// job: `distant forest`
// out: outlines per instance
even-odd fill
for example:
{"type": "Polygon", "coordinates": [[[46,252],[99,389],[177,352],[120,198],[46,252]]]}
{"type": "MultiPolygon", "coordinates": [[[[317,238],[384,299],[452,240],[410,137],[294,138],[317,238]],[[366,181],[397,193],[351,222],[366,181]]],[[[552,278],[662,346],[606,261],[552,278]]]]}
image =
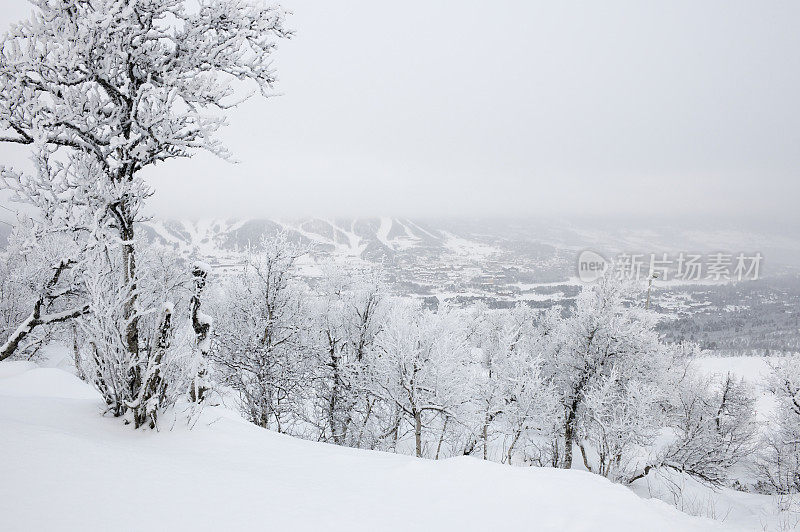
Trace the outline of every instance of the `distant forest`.
{"type": "MultiPolygon", "coordinates": [[[[800,278],[794,275],[686,291],[688,309],[681,311],[677,319],[662,321],[658,327],[665,340],[672,342],[689,341],[699,343],[702,348],[724,356],[755,355],[768,356],[784,354],[788,352],[800,352],[800,278]]],[[[665,298],[670,292],[665,291],[656,298],[655,309],[669,315],[675,310],[662,305],[665,298]]]]}

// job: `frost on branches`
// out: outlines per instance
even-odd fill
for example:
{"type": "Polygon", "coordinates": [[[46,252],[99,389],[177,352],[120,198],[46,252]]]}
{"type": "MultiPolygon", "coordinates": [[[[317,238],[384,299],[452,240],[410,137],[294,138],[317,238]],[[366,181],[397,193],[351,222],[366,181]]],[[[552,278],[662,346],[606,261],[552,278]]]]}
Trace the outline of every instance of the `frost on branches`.
{"type": "MultiPolygon", "coordinates": [[[[663,348],[654,329],[653,317],[634,303],[638,294],[636,286],[618,282],[610,277],[604,277],[596,284],[582,291],[570,316],[565,319],[559,319],[552,315],[547,317],[546,333],[549,343],[546,353],[546,379],[555,389],[563,410],[563,424],[559,432],[559,441],[554,442],[555,461],[560,467],[571,468],[573,458],[573,444],[579,444],[586,466],[592,471],[582,443],[584,439],[592,438],[602,450],[597,468],[599,472],[610,473],[621,465],[624,459],[620,442],[612,443],[609,439],[624,429],[618,424],[635,412],[609,412],[604,410],[613,400],[618,406],[636,400],[631,395],[644,391],[643,386],[658,382],[664,361],[663,348]]],[[[646,433],[653,431],[642,425],[642,433],[631,437],[647,441],[646,433]]],[[[646,402],[657,401],[657,396],[646,395],[646,402]]]]}
{"type": "Polygon", "coordinates": [[[373,428],[379,421],[375,398],[369,392],[367,371],[372,360],[375,339],[382,329],[387,293],[378,272],[361,271],[348,274],[333,266],[325,269],[318,296],[311,304],[312,317],[310,321],[314,331],[310,337],[314,371],[313,409],[307,416],[316,433],[314,438],[342,445],[373,448],[378,444],[371,436],[376,432],[373,428]]]}
{"type": "Polygon", "coordinates": [[[387,318],[387,324],[377,339],[374,360],[368,371],[371,391],[387,408],[389,414],[386,435],[391,438],[392,448],[396,449],[406,426],[413,436],[414,454],[420,457],[425,455],[423,446],[427,435],[439,425],[443,427],[446,419],[454,415],[458,406],[462,403],[462,358],[466,353],[465,344],[466,338],[457,322],[456,314],[445,311],[435,313],[423,308],[420,304],[404,301],[396,304],[387,318]]]}
{"type": "Polygon", "coordinates": [[[768,386],[778,402],[778,408],[774,419],[770,420],[775,429],[764,436],[756,461],[756,465],[763,487],[769,492],[784,495],[800,492],[800,361],[796,358],[787,358],[773,364],[768,386]]]}
{"type": "MultiPolygon", "coordinates": [[[[278,7],[264,7],[237,0],[202,1],[190,8],[183,0],[35,0],[32,18],[13,26],[3,39],[0,77],[0,141],[30,145],[36,170],[31,176],[5,167],[0,172],[4,188],[37,208],[36,241],[57,233],[80,243],[66,262],[54,263],[51,278],[55,286],[69,267],[84,286],[88,326],[84,327],[85,347],[93,363],[93,379],[115,415],[125,415],[137,426],[155,422],[155,413],[166,404],[148,379],[161,379],[159,345],[167,345],[172,319],[160,311],[166,300],[151,306],[143,291],[136,228],[145,199],[151,194],[139,171],[168,159],[188,157],[197,149],[230,157],[214,135],[225,122],[223,111],[243,101],[236,87],[249,85],[266,95],[275,80],[271,62],[276,43],[291,34],[284,26],[284,12],[278,7]],[[153,313],[161,316],[152,330],[144,331],[143,316],[153,313]]],[[[13,339],[28,335],[34,328],[66,317],[44,311],[57,287],[50,285],[34,296],[30,315],[3,346],[6,357],[21,343],[13,339]]]]}
{"type": "Polygon", "coordinates": [[[523,305],[500,311],[480,305],[465,308],[428,308],[416,300],[389,295],[377,272],[347,271],[334,264],[323,268],[323,275],[310,282],[299,275],[298,266],[307,249],[279,234],[251,251],[244,270],[221,281],[209,295],[208,305],[215,319],[210,359],[221,387],[233,392],[244,416],[257,425],[312,440],[438,459],[467,454],[510,464],[570,467],[575,449],[588,470],[627,484],[658,470],[677,471],[716,486],[730,481],[732,469],[751,454],[756,435],[752,391],[731,377],[721,381],[698,377],[684,346],[664,345],[656,335],[654,316],[644,308],[641,288],[608,277],[583,289],[573,308],[540,312],[523,305]]]}
{"type": "Polygon", "coordinates": [[[264,240],[257,251],[251,250],[243,270],[221,285],[213,305],[213,312],[217,316],[213,357],[219,366],[221,381],[237,393],[242,413],[253,423],[283,432],[297,419],[298,413],[303,407],[303,385],[308,382],[309,360],[303,334],[306,316],[303,288],[293,276],[297,260],[306,252],[305,248],[289,241],[284,233],[273,240],[264,240]]]}
{"type": "Polygon", "coordinates": [[[60,239],[56,237],[46,237],[37,245],[31,237],[30,227],[19,225],[11,236],[8,248],[0,254],[0,338],[6,339],[0,347],[0,360],[13,356],[29,358],[34,357],[41,346],[62,332],[56,327],[84,314],[89,310],[82,300],[80,286],[76,277],[74,254],[69,250],[64,248],[60,239]]]}

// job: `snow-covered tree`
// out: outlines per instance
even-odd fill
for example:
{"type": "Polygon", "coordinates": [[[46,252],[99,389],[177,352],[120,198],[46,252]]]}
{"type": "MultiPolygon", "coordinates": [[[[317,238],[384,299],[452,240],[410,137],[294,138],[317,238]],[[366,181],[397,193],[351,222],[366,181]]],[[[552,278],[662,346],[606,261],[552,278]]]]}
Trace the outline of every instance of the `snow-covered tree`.
{"type": "Polygon", "coordinates": [[[467,335],[473,357],[470,366],[471,379],[465,382],[464,386],[469,388],[470,402],[474,408],[471,421],[473,435],[464,452],[471,454],[479,447],[484,460],[489,459],[489,448],[494,432],[495,421],[503,412],[508,402],[498,366],[508,362],[508,358],[513,352],[521,338],[523,331],[520,323],[510,323],[507,312],[492,312],[484,305],[477,305],[472,311],[476,314],[467,335]]]}
{"type": "MultiPolygon", "coordinates": [[[[490,438],[486,437],[487,428],[503,440],[496,447],[502,450],[501,460],[513,465],[515,458],[522,463],[549,463],[545,458],[557,429],[562,423],[555,390],[543,377],[545,360],[542,354],[547,342],[537,312],[525,305],[519,305],[508,311],[495,311],[490,341],[482,350],[484,356],[477,367],[482,378],[477,379],[478,390],[482,390],[480,383],[493,382],[496,389],[495,396],[500,398],[493,411],[482,408],[483,420],[481,433],[484,449],[491,447],[490,438]],[[487,349],[494,353],[489,366],[486,355],[487,349]],[[491,367],[491,373],[487,372],[487,367],[491,367]],[[494,415],[487,416],[488,411],[494,415]]],[[[487,405],[485,390],[477,396],[481,404],[487,405]]]]}
{"type": "Polygon", "coordinates": [[[213,334],[212,357],[220,369],[220,379],[237,393],[241,412],[252,422],[263,427],[270,427],[282,432],[288,431],[290,422],[300,419],[299,411],[305,409],[304,399],[310,388],[310,359],[304,333],[309,327],[307,299],[304,288],[295,277],[296,261],[307,252],[304,246],[291,242],[283,232],[273,239],[263,239],[259,250],[251,250],[242,271],[221,284],[210,306],[216,319],[213,334]]]}
{"type": "Polygon", "coordinates": [[[315,348],[318,357],[315,383],[318,419],[321,423],[321,439],[342,445],[370,447],[373,442],[371,426],[375,398],[370,395],[365,380],[370,361],[374,355],[373,350],[376,335],[380,332],[385,304],[385,292],[379,272],[369,271],[343,272],[332,265],[326,269],[317,303],[313,308],[315,328],[319,335],[315,348]]]}
{"type": "MultiPolygon", "coordinates": [[[[275,80],[271,61],[277,41],[291,35],[284,25],[285,13],[278,7],[259,6],[240,0],[203,0],[196,6],[181,0],[33,0],[34,12],[28,21],[13,25],[1,43],[0,82],[0,141],[32,146],[35,172],[31,175],[3,167],[0,172],[4,188],[10,189],[18,200],[34,204],[43,219],[39,233],[86,232],[89,246],[52,274],[56,281],[75,260],[86,262],[91,278],[86,303],[99,329],[87,329],[87,335],[99,334],[92,342],[99,367],[128,367],[126,371],[110,371],[123,382],[100,382],[110,375],[104,370],[95,374],[100,390],[128,390],[106,396],[114,402],[112,411],[119,416],[132,408],[135,422],[153,417],[139,410],[150,400],[137,401],[154,353],[143,346],[141,316],[158,311],[164,303],[148,308],[142,303],[137,251],[136,226],[145,200],[152,192],[142,179],[142,171],[159,162],[191,156],[198,149],[226,157],[230,155],[214,135],[225,122],[224,111],[244,101],[236,87],[249,84],[265,95],[275,80]],[[98,264],[110,269],[106,272],[97,271],[98,264]],[[107,365],[99,359],[110,357],[107,365]]],[[[29,325],[42,321],[40,304],[34,307],[29,325]]]]}
{"type": "Polygon", "coordinates": [[[671,400],[671,409],[667,423],[673,434],[669,444],[658,452],[656,458],[630,478],[631,482],[646,475],[650,470],[665,468],[690,475],[710,485],[724,485],[729,479],[731,469],[752,453],[755,447],[757,428],[754,418],[754,395],[745,382],[728,374],[724,378],[702,377],[690,372],[684,374],[682,379],[674,384],[674,394],[671,400]]]}
{"type": "Polygon", "coordinates": [[[467,345],[458,314],[447,309],[434,312],[423,308],[420,302],[395,300],[386,318],[385,326],[376,339],[376,352],[369,369],[369,383],[372,393],[382,401],[390,415],[383,435],[389,438],[393,449],[408,429],[414,438],[414,453],[421,458],[425,453],[425,441],[433,439],[433,435],[446,419],[454,417],[455,410],[464,402],[464,370],[467,364],[467,345]]]}
{"type": "Polygon", "coordinates": [[[588,467],[592,471],[615,480],[625,480],[639,464],[641,454],[653,445],[659,435],[666,418],[661,411],[666,400],[666,395],[661,382],[644,382],[640,380],[620,378],[615,368],[610,374],[604,375],[586,391],[582,434],[597,455],[596,467],[588,467]]]}
{"type": "Polygon", "coordinates": [[[126,347],[124,309],[127,291],[119,285],[115,261],[119,261],[119,255],[102,252],[108,249],[98,240],[86,253],[92,260],[83,261],[80,272],[88,304],[92,310],[78,320],[84,343],[80,359],[81,370],[102,394],[112,414],[122,416],[138,427],[145,424],[155,428],[158,413],[181,395],[181,387],[186,385],[186,378],[181,371],[167,370],[167,366],[181,363],[184,358],[174,339],[176,322],[185,320],[187,316],[189,277],[182,260],[173,252],[160,246],[153,248],[139,242],[142,258],[139,276],[139,303],[148,310],[140,314],[140,345],[146,356],[131,358],[126,347]]]}
{"type": "Polygon", "coordinates": [[[519,305],[509,310],[491,310],[481,304],[469,309],[473,319],[467,333],[473,356],[469,371],[470,378],[464,384],[471,408],[470,415],[461,414],[470,427],[471,438],[466,445],[465,452],[472,453],[479,449],[483,458],[512,462],[515,454],[525,461],[533,458],[529,453],[532,446],[539,448],[543,434],[553,434],[547,428],[558,415],[555,406],[555,395],[552,388],[543,380],[541,372],[544,361],[541,355],[542,339],[537,313],[528,306],[519,305]]]}
{"type": "Polygon", "coordinates": [[[546,317],[545,332],[551,345],[545,350],[547,379],[555,388],[564,412],[560,449],[563,454],[559,461],[560,467],[571,468],[574,443],[579,445],[586,434],[582,421],[592,417],[586,415],[586,401],[590,391],[599,387],[611,376],[624,389],[631,380],[646,383],[659,379],[659,372],[663,367],[663,348],[654,329],[654,318],[648,312],[632,303],[638,294],[639,286],[621,282],[609,275],[582,290],[570,315],[564,320],[552,313],[546,317]]]}
{"type": "Polygon", "coordinates": [[[773,364],[768,386],[777,400],[777,409],[771,422],[770,429],[763,437],[756,459],[756,466],[759,478],[770,490],[782,495],[800,492],[800,359],[796,356],[786,358],[773,364]]]}
{"type": "Polygon", "coordinates": [[[47,150],[43,150],[43,155],[32,157],[38,169],[34,177],[29,179],[0,166],[0,188],[4,184],[16,192],[17,198],[26,198],[38,211],[35,217],[20,215],[4,256],[9,268],[9,275],[4,277],[3,283],[14,314],[6,314],[9,321],[5,326],[4,342],[0,348],[0,360],[11,356],[19,349],[23,350],[36,343],[33,339],[47,337],[55,325],[71,320],[86,313],[89,309],[82,293],[80,266],[85,257],[87,234],[85,230],[87,210],[79,199],[71,205],[75,190],[71,184],[79,172],[91,173],[91,167],[86,165],[83,158],[75,156],[66,164],[50,161],[47,150]]]}

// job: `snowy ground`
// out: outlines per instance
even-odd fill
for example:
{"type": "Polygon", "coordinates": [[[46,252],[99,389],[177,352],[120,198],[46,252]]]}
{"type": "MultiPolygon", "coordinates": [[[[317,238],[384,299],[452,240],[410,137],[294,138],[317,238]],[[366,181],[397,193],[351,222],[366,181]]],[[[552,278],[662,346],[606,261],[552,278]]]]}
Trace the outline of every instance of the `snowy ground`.
{"type": "Polygon", "coordinates": [[[64,369],[39,367],[23,362],[1,362],[0,373],[0,530],[349,530],[628,530],[699,531],[732,529],[732,525],[689,516],[660,501],[643,499],[624,487],[585,472],[532,468],[513,468],[466,457],[439,462],[302,441],[251,426],[223,408],[208,408],[191,431],[182,420],[171,425],[165,418],[160,432],[131,430],[116,419],[102,418],[102,402],[92,389],[64,369]]]}

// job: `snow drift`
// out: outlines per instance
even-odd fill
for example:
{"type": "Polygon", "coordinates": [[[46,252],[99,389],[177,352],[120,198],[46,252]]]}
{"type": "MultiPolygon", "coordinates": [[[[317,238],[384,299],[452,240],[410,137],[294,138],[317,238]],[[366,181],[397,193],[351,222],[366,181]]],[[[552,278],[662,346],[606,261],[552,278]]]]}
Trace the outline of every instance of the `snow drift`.
{"type": "Polygon", "coordinates": [[[160,431],[134,430],[115,419],[101,417],[103,402],[90,387],[66,371],[18,362],[0,363],[0,529],[15,530],[349,530],[721,530],[722,523],[688,516],[662,502],[643,499],[623,487],[586,472],[533,468],[513,468],[466,457],[438,462],[303,441],[254,427],[222,407],[208,408],[190,431],[181,413],[161,418],[160,431]]]}

